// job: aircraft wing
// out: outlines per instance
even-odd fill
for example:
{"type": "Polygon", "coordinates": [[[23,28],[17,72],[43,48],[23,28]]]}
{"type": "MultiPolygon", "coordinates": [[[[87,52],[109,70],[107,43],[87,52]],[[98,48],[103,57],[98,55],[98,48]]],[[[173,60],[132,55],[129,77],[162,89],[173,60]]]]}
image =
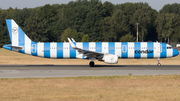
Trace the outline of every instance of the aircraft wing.
{"type": "Polygon", "coordinates": [[[104,53],[98,52],[87,50],[80,48],[76,47],[72,41],[68,38],[69,43],[71,44],[72,48],[78,50],[78,52],[79,52],[83,54],[85,55],[83,56],[87,56],[89,58],[102,59],[104,55],[104,53]]]}

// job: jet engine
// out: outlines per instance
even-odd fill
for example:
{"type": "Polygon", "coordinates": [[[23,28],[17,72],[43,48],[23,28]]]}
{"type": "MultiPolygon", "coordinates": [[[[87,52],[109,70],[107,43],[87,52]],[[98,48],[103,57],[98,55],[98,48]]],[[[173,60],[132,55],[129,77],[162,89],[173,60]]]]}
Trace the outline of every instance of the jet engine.
{"type": "Polygon", "coordinates": [[[109,54],[105,54],[103,58],[103,59],[105,63],[114,64],[118,63],[118,56],[117,55],[109,54]]]}

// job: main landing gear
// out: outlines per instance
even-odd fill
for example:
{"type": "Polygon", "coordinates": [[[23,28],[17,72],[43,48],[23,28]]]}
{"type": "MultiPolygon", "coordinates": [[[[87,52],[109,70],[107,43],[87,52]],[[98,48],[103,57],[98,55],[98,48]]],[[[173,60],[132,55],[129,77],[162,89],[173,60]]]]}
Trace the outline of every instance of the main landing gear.
{"type": "Polygon", "coordinates": [[[160,60],[161,59],[157,58],[158,63],[157,66],[161,66],[160,60]]]}
{"type": "Polygon", "coordinates": [[[90,67],[94,67],[94,61],[91,61],[89,64],[90,67]]]}

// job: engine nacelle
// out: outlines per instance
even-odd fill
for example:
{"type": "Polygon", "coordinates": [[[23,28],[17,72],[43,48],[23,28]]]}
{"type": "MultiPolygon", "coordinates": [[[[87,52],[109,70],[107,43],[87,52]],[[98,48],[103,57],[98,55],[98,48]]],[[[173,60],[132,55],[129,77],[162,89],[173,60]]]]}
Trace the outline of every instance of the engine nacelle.
{"type": "Polygon", "coordinates": [[[103,59],[105,63],[114,64],[118,63],[118,56],[117,55],[109,54],[105,54],[103,58],[103,59]]]}

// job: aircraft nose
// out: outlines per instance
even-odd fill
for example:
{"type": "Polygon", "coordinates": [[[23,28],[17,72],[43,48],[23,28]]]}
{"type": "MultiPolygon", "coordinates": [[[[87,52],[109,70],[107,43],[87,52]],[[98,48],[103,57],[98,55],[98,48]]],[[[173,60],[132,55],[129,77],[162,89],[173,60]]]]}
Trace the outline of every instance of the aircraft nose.
{"type": "Polygon", "coordinates": [[[175,49],[173,49],[173,57],[179,55],[179,51],[175,49]]]}

